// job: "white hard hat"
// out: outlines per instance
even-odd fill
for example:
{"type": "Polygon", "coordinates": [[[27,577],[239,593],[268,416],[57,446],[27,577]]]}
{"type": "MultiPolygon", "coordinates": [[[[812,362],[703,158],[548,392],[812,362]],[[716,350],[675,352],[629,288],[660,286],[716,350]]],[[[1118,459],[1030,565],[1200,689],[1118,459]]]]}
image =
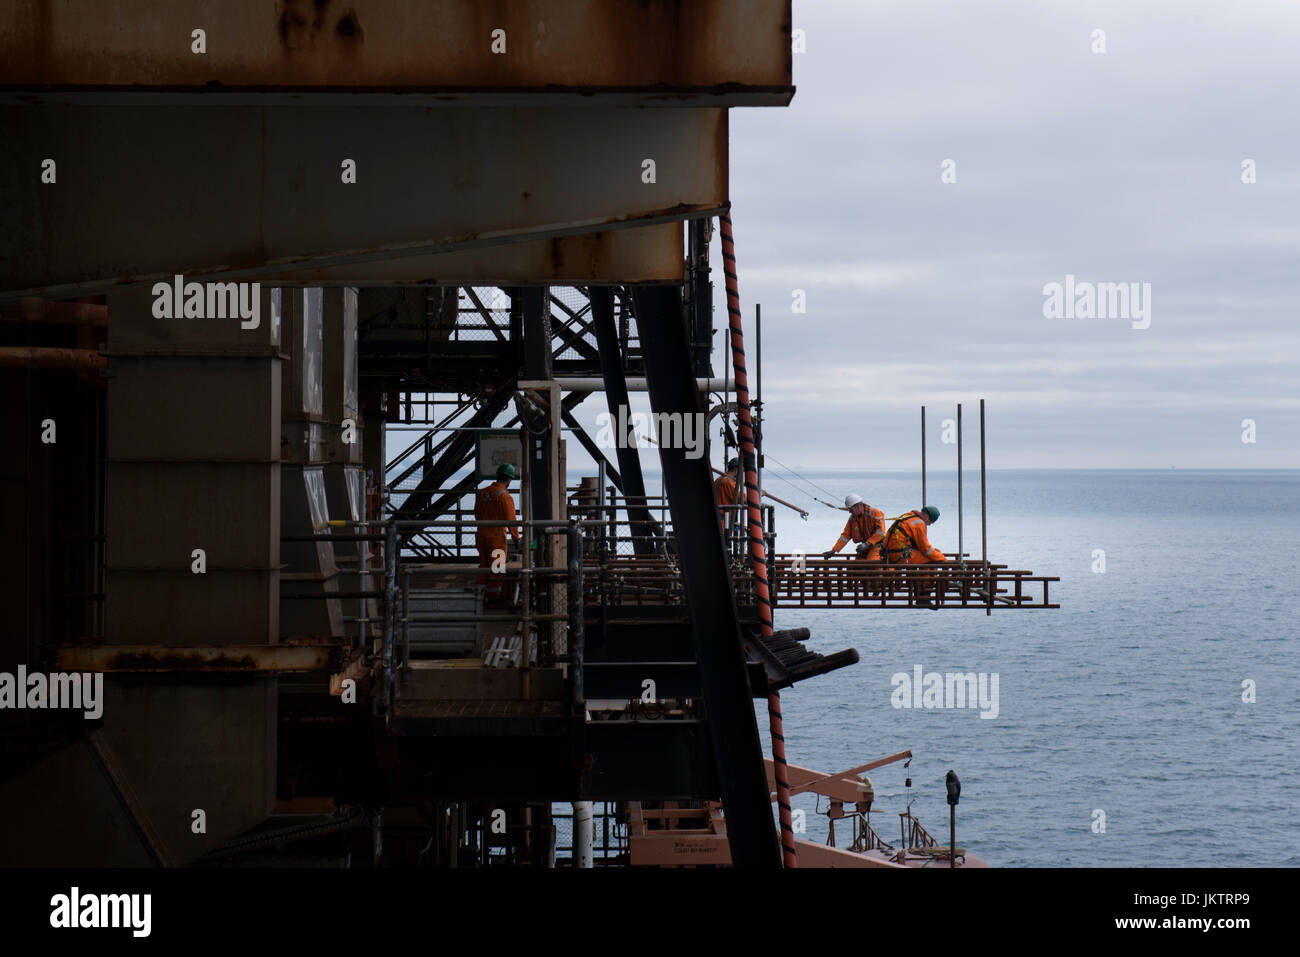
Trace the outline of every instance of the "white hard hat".
{"type": "Polygon", "coordinates": [[[862,504],[863,500],[859,495],[850,493],[844,499],[844,508],[850,508],[858,504],[862,504]]]}

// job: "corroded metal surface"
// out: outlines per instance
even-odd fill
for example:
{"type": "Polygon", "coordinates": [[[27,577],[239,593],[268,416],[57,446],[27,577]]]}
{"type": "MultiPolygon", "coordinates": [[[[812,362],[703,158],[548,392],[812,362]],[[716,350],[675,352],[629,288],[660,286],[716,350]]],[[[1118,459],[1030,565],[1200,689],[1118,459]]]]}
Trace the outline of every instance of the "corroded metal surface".
{"type": "Polygon", "coordinates": [[[675,221],[656,225],[624,228],[397,259],[328,267],[292,266],[274,269],[259,278],[265,283],[327,285],[346,282],[357,286],[414,284],[483,285],[508,285],[620,282],[667,282],[680,280],[684,255],[683,232],[680,223],[675,221]]]}
{"type": "Polygon", "coordinates": [[[31,161],[28,178],[0,178],[0,300],[30,295],[54,299],[101,292],[115,282],[167,280],[176,275],[253,279],[294,269],[335,267],[340,282],[356,282],[348,267],[395,259],[384,280],[427,278],[420,256],[676,221],[715,212],[727,203],[727,110],[719,109],[659,110],[449,110],[217,107],[200,110],[182,108],[0,107],[0,166],[22,170],[25,157],[53,157],[58,163],[57,187],[40,185],[41,166],[31,161]],[[343,183],[343,160],[356,163],[356,183],[343,183]],[[645,160],[655,160],[654,182],[647,182],[645,160]]]}
{"type": "Polygon", "coordinates": [[[330,667],[331,647],[323,645],[234,645],[211,647],[175,647],[156,645],[95,645],[91,646],[64,646],[58,649],[57,662],[60,670],[76,672],[298,672],[326,670],[330,667]]]}
{"type": "Polygon", "coordinates": [[[507,4],[474,0],[246,0],[101,3],[96,0],[14,0],[6,5],[6,29],[0,32],[0,89],[47,89],[67,94],[97,91],[140,98],[155,93],[200,92],[205,101],[252,91],[276,92],[287,102],[324,91],[385,93],[432,104],[489,100],[494,105],[534,100],[681,105],[785,105],[791,96],[790,0],[513,0],[507,4]],[[194,52],[194,30],[204,29],[204,53],[194,52]]]}

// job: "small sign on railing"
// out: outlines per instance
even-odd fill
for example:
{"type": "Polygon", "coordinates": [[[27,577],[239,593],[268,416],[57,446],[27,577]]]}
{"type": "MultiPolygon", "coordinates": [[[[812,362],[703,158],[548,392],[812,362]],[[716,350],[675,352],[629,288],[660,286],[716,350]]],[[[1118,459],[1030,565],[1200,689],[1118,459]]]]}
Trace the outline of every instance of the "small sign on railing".
{"type": "Polygon", "coordinates": [[[514,466],[517,475],[522,474],[522,447],[518,430],[482,430],[477,433],[476,462],[477,475],[480,480],[494,479],[498,468],[505,463],[514,466]]]}

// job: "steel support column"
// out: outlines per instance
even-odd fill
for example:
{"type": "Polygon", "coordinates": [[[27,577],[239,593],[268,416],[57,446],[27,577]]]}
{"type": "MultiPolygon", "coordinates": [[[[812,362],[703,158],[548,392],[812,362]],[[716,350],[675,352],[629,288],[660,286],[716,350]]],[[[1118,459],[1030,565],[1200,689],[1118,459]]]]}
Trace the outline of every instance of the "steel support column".
{"type": "MultiPolygon", "coordinates": [[[[622,423],[630,420],[631,412],[621,352],[614,317],[612,288],[593,286],[590,291],[595,333],[601,361],[611,432],[616,434],[622,423]]],[[[636,443],[629,443],[626,436],[615,434],[615,443],[620,475],[623,481],[621,490],[629,504],[628,513],[636,555],[654,554],[653,540],[657,526],[644,503],[646,492],[636,443]],[[639,500],[642,504],[634,507],[630,504],[639,500]]]]}
{"type": "MultiPolygon", "coordinates": [[[[713,310],[712,284],[709,278],[708,241],[710,219],[699,219],[688,222],[690,240],[688,249],[690,276],[690,322],[695,376],[707,378],[712,377],[712,314],[713,310]]],[[[731,370],[724,370],[725,377],[731,370]]]]}
{"type": "Polygon", "coordinates": [[[613,465],[607,461],[604,453],[573,415],[566,410],[562,414],[563,421],[569,428],[574,436],[593,459],[598,463],[605,461],[606,475],[614,486],[621,492],[625,493],[621,475],[613,465]]]}
{"type": "MultiPolygon", "coordinates": [[[[551,339],[548,304],[548,290],[544,287],[531,287],[522,291],[523,327],[523,380],[548,380],[552,378],[551,354],[551,339]]],[[[529,474],[533,520],[548,520],[552,518],[552,481],[564,481],[563,476],[552,476],[550,458],[551,431],[549,414],[545,419],[546,425],[540,428],[529,427],[526,453],[529,457],[529,474]]],[[[538,416],[539,426],[543,417],[538,416]]]]}
{"type": "MultiPolygon", "coordinates": [[[[736,867],[778,868],[780,861],[761,749],[746,672],[739,619],[706,458],[687,458],[685,448],[660,448],[665,490],[670,503],[707,710],[733,862],[736,867]]],[[[703,415],[702,400],[695,386],[689,336],[677,286],[662,286],[633,290],[653,411],[703,415]]]]}

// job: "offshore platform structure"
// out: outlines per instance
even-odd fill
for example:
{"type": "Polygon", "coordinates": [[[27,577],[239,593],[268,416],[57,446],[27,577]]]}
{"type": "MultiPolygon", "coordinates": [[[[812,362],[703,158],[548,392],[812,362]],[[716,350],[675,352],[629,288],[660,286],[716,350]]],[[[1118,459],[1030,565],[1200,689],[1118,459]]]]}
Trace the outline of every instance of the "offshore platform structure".
{"type": "MultiPolygon", "coordinates": [[[[572,415],[577,404],[602,393],[613,421],[641,388],[657,414],[704,415],[717,381],[708,244],[712,220],[728,210],[728,109],[786,105],[791,98],[790,0],[536,0],[485,7],[473,0],[163,2],[137,23],[88,0],[16,0],[0,34],[0,379],[7,455],[0,473],[0,674],[104,676],[100,712],[0,701],[0,807],[25,826],[5,838],[0,864],[220,866],[260,863],[459,866],[555,863],[554,803],[574,803],[576,832],[595,801],[622,805],[622,825],[645,837],[648,821],[698,821],[708,862],[771,868],[782,864],[753,700],[858,660],[852,649],[823,657],[803,647],[806,629],[772,633],[750,560],[727,549],[705,459],[661,448],[664,495],[648,495],[634,447],[607,454],[572,415]],[[477,563],[473,493],[501,459],[518,465],[523,548],[487,573],[477,563]],[[597,477],[566,487],[566,432],[600,464],[597,477]],[[504,594],[493,600],[483,575],[499,575],[504,594]]],[[[774,556],[771,604],[890,605],[903,572],[868,579],[774,556]]],[[[1013,574],[989,564],[950,570],[959,606],[990,606],[1013,574]]],[[[827,775],[840,797],[858,785],[827,775]]],[[[823,780],[802,770],[795,789],[823,780]]]]}

